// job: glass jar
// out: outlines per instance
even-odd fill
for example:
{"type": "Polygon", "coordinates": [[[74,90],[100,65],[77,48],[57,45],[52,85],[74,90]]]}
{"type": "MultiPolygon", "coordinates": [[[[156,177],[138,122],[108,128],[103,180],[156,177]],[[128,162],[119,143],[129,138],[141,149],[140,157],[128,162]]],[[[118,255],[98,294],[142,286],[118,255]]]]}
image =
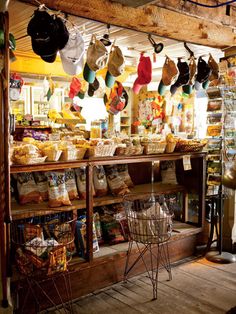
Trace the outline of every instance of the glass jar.
{"type": "Polygon", "coordinates": [[[92,121],[91,124],[90,134],[90,138],[101,138],[102,136],[101,122],[99,121],[92,121]]]}

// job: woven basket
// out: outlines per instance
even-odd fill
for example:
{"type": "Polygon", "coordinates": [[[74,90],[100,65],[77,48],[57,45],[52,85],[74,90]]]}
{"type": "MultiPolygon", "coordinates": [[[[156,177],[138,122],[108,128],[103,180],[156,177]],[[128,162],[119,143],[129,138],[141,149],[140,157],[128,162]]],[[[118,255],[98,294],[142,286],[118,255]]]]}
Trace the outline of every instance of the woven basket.
{"type": "Polygon", "coordinates": [[[44,154],[47,158],[46,161],[58,161],[62,153],[62,151],[60,150],[56,151],[58,150],[46,150],[45,149],[44,154]]]}
{"type": "Polygon", "coordinates": [[[76,149],[77,153],[76,154],[76,159],[79,160],[83,159],[86,152],[87,148],[80,147],[76,149]]]}
{"type": "Polygon", "coordinates": [[[142,144],[143,147],[144,145],[144,154],[155,154],[164,153],[165,151],[166,146],[166,142],[151,142],[153,143],[142,144]]]}
{"type": "Polygon", "coordinates": [[[136,146],[132,146],[131,155],[142,155],[144,150],[144,147],[140,145],[134,145],[136,146]]]}
{"type": "Polygon", "coordinates": [[[116,145],[99,145],[95,146],[88,148],[86,153],[86,157],[90,158],[93,157],[104,157],[113,156],[115,152],[116,148],[116,145]]]}
{"type": "Polygon", "coordinates": [[[175,151],[178,152],[198,152],[202,151],[203,147],[208,143],[205,141],[198,142],[193,140],[192,141],[186,140],[179,140],[176,144],[175,151]]]}
{"type": "Polygon", "coordinates": [[[62,152],[60,159],[60,161],[72,161],[77,159],[77,151],[76,149],[66,148],[68,149],[64,149],[62,152]]]}
{"type": "Polygon", "coordinates": [[[35,164],[44,163],[47,157],[46,156],[42,157],[27,157],[21,156],[23,157],[14,157],[14,163],[17,164],[26,165],[35,164]]]}
{"type": "Polygon", "coordinates": [[[167,144],[165,150],[166,153],[170,153],[174,152],[176,146],[176,142],[167,142],[167,144]]]}
{"type": "Polygon", "coordinates": [[[124,156],[124,155],[128,156],[126,155],[131,155],[132,151],[132,146],[127,146],[129,147],[117,147],[115,151],[115,155],[120,156],[124,156]]]}

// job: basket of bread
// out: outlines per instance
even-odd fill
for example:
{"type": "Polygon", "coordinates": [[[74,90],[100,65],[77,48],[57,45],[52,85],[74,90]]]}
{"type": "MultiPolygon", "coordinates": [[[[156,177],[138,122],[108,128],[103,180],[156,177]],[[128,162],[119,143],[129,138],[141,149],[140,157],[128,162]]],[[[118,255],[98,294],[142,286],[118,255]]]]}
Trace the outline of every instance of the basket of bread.
{"type": "Polygon", "coordinates": [[[166,141],[161,138],[157,137],[153,137],[151,138],[147,137],[143,137],[142,139],[141,137],[141,144],[144,148],[144,154],[148,155],[149,154],[157,154],[164,153],[165,151],[166,145],[166,141]]]}
{"type": "Polygon", "coordinates": [[[170,134],[167,134],[166,139],[166,146],[165,151],[166,153],[170,153],[174,152],[176,145],[176,144],[178,140],[172,133],[168,133],[170,134]]]}
{"type": "Polygon", "coordinates": [[[178,139],[177,143],[176,144],[175,151],[180,152],[198,152],[202,151],[204,147],[207,143],[207,140],[189,139],[178,139]]]}

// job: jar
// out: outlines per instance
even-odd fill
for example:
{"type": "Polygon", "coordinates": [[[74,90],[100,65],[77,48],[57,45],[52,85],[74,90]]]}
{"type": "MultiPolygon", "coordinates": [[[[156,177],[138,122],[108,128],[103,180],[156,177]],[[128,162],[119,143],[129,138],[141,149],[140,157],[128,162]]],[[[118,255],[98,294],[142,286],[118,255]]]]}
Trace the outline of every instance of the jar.
{"type": "Polygon", "coordinates": [[[101,138],[102,136],[101,122],[99,121],[92,121],[91,124],[90,134],[90,138],[101,138]]]}

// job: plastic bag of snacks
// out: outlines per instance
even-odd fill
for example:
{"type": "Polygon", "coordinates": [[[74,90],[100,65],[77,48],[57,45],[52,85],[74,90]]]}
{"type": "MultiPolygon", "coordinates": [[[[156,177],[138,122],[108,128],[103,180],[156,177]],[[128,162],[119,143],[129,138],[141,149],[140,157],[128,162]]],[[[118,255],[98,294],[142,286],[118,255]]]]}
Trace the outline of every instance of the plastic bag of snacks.
{"type": "Polygon", "coordinates": [[[107,195],[108,191],[108,187],[107,182],[105,171],[103,167],[104,166],[96,166],[94,167],[93,176],[93,180],[96,196],[102,196],[107,195]]]}
{"type": "Polygon", "coordinates": [[[59,207],[65,205],[71,205],[71,202],[70,202],[68,193],[66,189],[65,180],[65,173],[62,171],[57,171],[55,172],[46,172],[45,175],[46,175],[48,179],[49,193],[49,207],[59,207]]]}
{"type": "MultiPolygon", "coordinates": [[[[80,219],[76,222],[75,237],[75,243],[77,251],[79,256],[84,258],[86,254],[86,216],[84,215],[78,218],[80,219]]],[[[94,253],[99,251],[99,247],[97,238],[96,233],[95,225],[93,221],[93,251],[94,253]]]]}
{"type": "Polygon", "coordinates": [[[119,176],[116,165],[109,165],[105,166],[105,173],[106,171],[108,185],[112,193],[112,194],[117,195],[125,195],[125,194],[130,192],[127,185],[123,182],[122,178],[119,176]]]}
{"type": "Polygon", "coordinates": [[[122,179],[127,186],[129,187],[133,187],[134,185],[128,171],[128,165],[126,164],[118,164],[117,167],[118,174],[122,179]]]}
{"type": "Polygon", "coordinates": [[[165,161],[161,162],[161,171],[162,183],[169,184],[178,184],[176,176],[175,167],[175,162],[173,161],[165,161]]]}
{"type": "Polygon", "coordinates": [[[46,175],[45,176],[44,172],[35,172],[34,174],[34,178],[37,185],[38,190],[42,198],[42,200],[48,200],[48,183],[46,175]]]}
{"type": "Polygon", "coordinates": [[[69,169],[65,170],[65,179],[66,189],[68,193],[69,197],[70,200],[74,200],[74,199],[78,198],[78,194],[76,184],[75,173],[73,169],[69,169]]]}
{"type": "Polygon", "coordinates": [[[24,172],[26,173],[21,173],[17,174],[17,186],[19,197],[19,202],[20,204],[24,204],[32,202],[38,203],[43,200],[42,199],[42,198],[39,191],[34,179],[33,174],[30,172],[24,172]]]}
{"type": "MultiPolygon", "coordinates": [[[[84,166],[76,169],[75,168],[76,180],[79,193],[79,195],[82,199],[86,199],[86,167],[84,166]]],[[[93,196],[95,195],[94,186],[92,186],[93,192],[93,196]]]]}

